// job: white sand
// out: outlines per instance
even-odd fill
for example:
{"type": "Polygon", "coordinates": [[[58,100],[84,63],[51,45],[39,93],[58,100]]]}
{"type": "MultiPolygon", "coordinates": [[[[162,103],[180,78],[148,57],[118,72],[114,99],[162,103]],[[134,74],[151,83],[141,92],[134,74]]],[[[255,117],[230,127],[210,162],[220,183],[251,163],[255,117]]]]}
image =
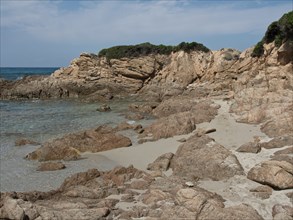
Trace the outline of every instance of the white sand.
{"type": "Polygon", "coordinates": [[[236,115],[229,113],[230,106],[227,102],[219,100],[215,100],[216,104],[222,105],[218,112],[218,115],[209,123],[202,123],[196,127],[204,129],[215,128],[216,132],[208,134],[209,136],[215,139],[219,143],[224,146],[228,149],[236,149],[243,144],[254,140],[254,136],[258,136],[262,139],[266,139],[268,138],[265,134],[260,131],[260,127],[259,125],[239,123],[235,122],[236,115]]]}
{"type": "Polygon", "coordinates": [[[153,142],[147,142],[139,145],[135,145],[130,147],[124,148],[119,148],[107,151],[96,153],[100,155],[104,156],[118,164],[122,166],[127,166],[132,165],[136,168],[146,171],[147,165],[152,162],[158,157],[163,154],[170,152],[175,153],[181,143],[177,141],[182,138],[187,138],[193,134],[189,134],[187,135],[183,135],[171,137],[172,138],[163,139],[153,142]]]}

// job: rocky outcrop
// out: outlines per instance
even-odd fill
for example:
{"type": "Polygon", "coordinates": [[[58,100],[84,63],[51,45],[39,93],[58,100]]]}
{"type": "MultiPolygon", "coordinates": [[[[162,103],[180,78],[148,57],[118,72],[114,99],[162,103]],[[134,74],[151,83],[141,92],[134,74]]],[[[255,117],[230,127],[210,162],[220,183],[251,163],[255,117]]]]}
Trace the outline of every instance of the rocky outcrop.
{"type": "MultiPolygon", "coordinates": [[[[288,42],[284,41],[280,48],[273,43],[264,44],[264,55],[258,58],[251,56],[253,47],[241,52],[230,49],[224,49],[209,52],[195,51],[186,52],[182,51],[174,52],[169,55],[150,54],[143,56],[108,60],[93,54],[82,53],[79,58],[73,60],[70,65],[57,71],[49,77],[27,77],[16,82],[0,81],[0,97],[6,99],[21,98],[69,98],[83,97],[89,100],[107,100],[113,97],[129,96],[131,94],[138,94],[140,100],[159,101],[165,100],[178,95],[186,95],[199,98],[214,96],[222,96],[233,100],[231,111],[239,115],[239,122],[262,123],[262,130],[271,137],[289,135],[293,133],[293,105],[292,101],[293,93],[293,65],[291,55],[292,49],[288,42]]],[[[166,108],[172,105],[172,101],[164,103],[154,114],[160,117],[176,112],[189,110],[192,104],[184,99],[178,101],[183,104],[174,108],[166,108]]]]}
{"type": "Polygon", "coordinates": [[[251,58],[249,50],[245,51],[240,55],[240,59],[235,64],[238,73],[237,80],[232,85],[233,89],[235,93],[234,98],[235,101],[231,108],[232,111],[237,113],[240,117],[238,120],[242,122],[255,123],[263,122],[262,129],[265,133],[271,137],[274,137],[292,134],[293,130],[292,122],[293,118],[292,102],[293,92],[292,94],[293,78],[292,72],[293,70],[292,62],[286,63],[281,63],[278,61],[282,48],[275,47],[274,43],[265,44],[265,52],[264,56],[258,59],[256,58],[251,58]]]}
{"type": "Polygon", "coordinates": [[[79,153],[88,151],[91,152],[95,152],[104,151],[116,148],[123,147],[127,147],[132,144],[130,139],[120,134],[116,134],[112,128],[105,126],[101,126],[96,129],[88,130],[81,132],[66,135],[60,138],[44,143],[40,148],[26,156],[27,159],[34,160],[44,161],[51,160],[71,160],[80,158],[79,153]]]}
{"type": "Polygon", "coordinates": [[[257,165],[250,170],[247,175],[248,178],[257,182],[268,185],[274,188],[281,189],[286,189],[293,188],[293,165],[285,161],[266,161],[259,164],[257,165]]]}
{"type": "Polygon", "coordinates": [[[159,118],[161,119],[157,120],[149,126],[145,128],[144,132],[140,135],[140,138],[144,138],[147,140],[157,140],[163,138],[173,137],[174,135],[178,135],[187,134],[191,132],[196,129],[196,115],[195,115],[190,112],[181,112],[183,113],[179,113],[171,115],[167,117],[159,118]]]}
{"type": "Polygon", "coordinates": [[[217,112],[218,106],[214,105],[208,101],[199,103],[195,102],[189,98],[185,97],[186,106],[182,105],[180,98],[172,98],[169,100],[163,102],[154,109],[153,112],[154,116],[161,117],[149,126],[144,129],[144,132],[140,136],[141,138],[145,138],[145,140],[157,140],[163,138],[167,138],[176,135],[188,134],[196,129],[196,124],[204,122],[208,122],[212,120],[216,116],[217,112]]]}
{"type": "Polygon", "coordinates": [[[162,178],[156,180],[146,173],[131,167],[119,167],[107,172],[100,172],[95,169],[90,170],[86,172],[76,174],[71,177],[67,178],[59,189],[46,194],[41,192],[21,193],[2,193],[0,200],[0,218],[21,219],[70,219],[74,218],[83,219],[131,219],[135,218],[178,219],[182,218],[203,219],[245,219],[262,219],[260,215],[251,207],[243,204],[231,207],[225,207],[223,198],[217,194],[209,192],[199,187],[185,188],[183,181],[180,177],[175,176],[162,178]],[[143,184],[147,190],[135,190],[143,184]]]}
{"type": "Polygon", "coordinates": [[[198,137],[196,134],[188,139],[185,143],[180,146],[175,155],[171,161],[171,167],[175,175],[182,176],[188,176],[194,178],[206,179],[219,180],[227,179],[236,175],[244,175],[243,169],[235,155],[234,155],[228,150],[224,147],[218,144],[211,138],[205,135],[198,137]]]}

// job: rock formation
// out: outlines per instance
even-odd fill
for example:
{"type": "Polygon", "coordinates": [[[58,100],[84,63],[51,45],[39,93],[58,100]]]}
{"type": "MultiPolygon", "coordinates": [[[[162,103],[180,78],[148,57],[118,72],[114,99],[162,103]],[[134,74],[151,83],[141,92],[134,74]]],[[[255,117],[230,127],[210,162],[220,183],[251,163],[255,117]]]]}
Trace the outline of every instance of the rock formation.
{"type": "Polygon", "coordinates": [[[46,161],[51,160],[74,160],[80,158],[80,152],[85,152],[87,151],[92,152],[96,152],[108,150],[120,147],[127,147],[132,144],[130,139],[120,134],[116,134],[115,130],[109,127],[105,126],[101,126],[96,129],[93,129],[75,133],[66,135],[60,138],[44,143],[40,148],[33,152],[28,154],[25,158],[32,160],[46,161]]]}

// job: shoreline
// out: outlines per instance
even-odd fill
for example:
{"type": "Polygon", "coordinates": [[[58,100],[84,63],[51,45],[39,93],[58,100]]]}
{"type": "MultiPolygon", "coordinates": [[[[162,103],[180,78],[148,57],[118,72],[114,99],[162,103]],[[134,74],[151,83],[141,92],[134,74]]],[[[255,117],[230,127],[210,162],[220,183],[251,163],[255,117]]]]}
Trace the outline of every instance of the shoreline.
{"type": "MultiPolygon", "coordinates": [[[[135,144],[129,147],[119,148],[96,153],[85,152],[81,154],[82,158],[80,160],[63,162],[68,167],[63,170],[55,171],[39,172],[38,181],[28,178],[24,185],[32,187],[20,191],[26,192],[35,190],[42,191],[47,191],[56,189],[60,187],[65,178],[79,172],[84,172],[94,167],[100,171],[109,171],[118,166],[128,167],[131,165],[137,169],[150,173],[147,169],[147,165],[155,160],[163,154],[171,152],[175,154],[178,148],[182,143],[178,141],[183,138],[187,139],[201,129],[216,129],[215,132],[208,134],[210,137],[233,153],[238,159],[244,170],[245,174],[241,176],[236,175],[226,180],[217,181],[207,180],[200,180],[194,184],[199,187],[222,196],[225,201],[225,207],[229,207],[244,203],[252,205],[262,217],[266,219],[271,218],[271,212],[272,208],[275,204],[290,205],[290,199],[285,194],[292,191],[291,189],[278,191],[273,190],[272,195],[267,199],[262,200],[252,195],[251,189],[262,185],[247,178],[246,175],[249,170],[257,164],[263,161],[268,160],[275,151],[286,148],[262,149],[259,154],[237,152],[236,149],[241,145],[250,142],[257,136],[263,141],[268,141],[269,139],[265,134],[261,132],[259,125],[251,124],[238,123],[234,114],[229,113],[229,102],[220,100],[212,100],[217,104],[221,106],[218,110],[216,117],[209,122],[198,124],[196,129],[192,132],[186,135],[179,135],[151,142],[147,142],[140,144],[135,144]]],[[[162,176],[171,176],[173,172],[170,167],[168,171],[162,172],[162,176]]],[[[126,203],[121,202],[120,206],[131,207],[136,204],[126,203]]],[[[31,161],[26,162],[33,168],[39,162],[31,161]]],[[[1,192],[15,191],[9,189],[1,192]]]]}

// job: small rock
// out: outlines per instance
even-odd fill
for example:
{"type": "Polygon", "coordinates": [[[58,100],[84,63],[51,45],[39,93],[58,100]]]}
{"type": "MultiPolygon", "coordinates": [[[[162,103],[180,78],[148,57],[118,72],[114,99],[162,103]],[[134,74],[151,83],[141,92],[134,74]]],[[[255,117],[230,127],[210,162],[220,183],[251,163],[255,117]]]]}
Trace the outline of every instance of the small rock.
{"type": "Polygon", "coordinates": [[[103,112],[107,112],[111,111],[110,105],[109,107],[107,104],[104,104],[98,108],[97,111],[103,112]]]}
{"type": "Polygon", "coordinates": [[[205,131],[205,135],[206,134],[212,133],[217,131],[216,130],[215,128],[210,128],[212,129],[208,129],[205,131]]]}
{"type": "Polygon", "coordinates": [[[67,167],[61,162],[44,162],[46,163],[41,163],[39,167],[38,166],[37,171],[52,171],[64,169],[67,167]]]}
{"type": "Polygon", "coordinates": [[[253,189],[250,189],[250,192],[253,192],[254,195],[261,198],[262,199],[267,199],[271,196],[273,189],[271,187],[267,186],[259,186],[253,189]]]}
{"type": "Polygon", "coordinates": [[[186,138],[182,138],[176,141],[183,143],[186,142],[186,138]]]}
{"type": "Polygon", "coordinates": [[[238,152],[253,153],[259,153],[261,150],[260,144],[258,143],[253,142],[249,142],[249,143],[244,144],[239,147],[236,151],[238,152]]]}
{"type": "Polygon", "coordinates": [[[149,170],[154,170],[152,171],[158,170],[167,171],[169,168],[170,162],[174,155],[173,153],[167,153],[165,154],[164,154],[157,158],[154,162],[149,164],[147,168],[149,170]]]}
{"type": "Polygon", "coordinates": [[[128,195],[125,195],[121,197],[121,201],[126,202],[133,202],[134,200],[134,196],[132,195],[126,194],[128,195]]]}
{"type": "Polygon", "coordinates": [[[188,181],[189,182],[185,182],[185,185],[189,187],[193,187],[194,185],[192,182],[188,181]]]}
{"type": "Polygon", "coordinates": [[[30,145],[39,145],[39,143],[32,140],[26,139],[19,139],[15,141],[15,146],[19,146],[30,145]]]}
{"type": "Polygon", "coordinates": [[[163,175],[162,171],[158,170],[156,171],[154,171],[149,174],[153,177],[162,177],[163,175]]]}
{"type": "Polygon", "coordinates": [[[144,116],[142,114],[138,113],[128,113],[130,114],[126,114],[125,117],[126,119],[133,120],[137,120],[135,121],[140,120],[144,119],[144,116]]]}
{"type": "Polygon", "coordinates": [[[133,181],[130,185],[131,190],[132,189],[136,189],[140,190],[147,189],[148,185],[149,185],[148,182],[141,180],[135,180],[137,181],[133,181]]]}

